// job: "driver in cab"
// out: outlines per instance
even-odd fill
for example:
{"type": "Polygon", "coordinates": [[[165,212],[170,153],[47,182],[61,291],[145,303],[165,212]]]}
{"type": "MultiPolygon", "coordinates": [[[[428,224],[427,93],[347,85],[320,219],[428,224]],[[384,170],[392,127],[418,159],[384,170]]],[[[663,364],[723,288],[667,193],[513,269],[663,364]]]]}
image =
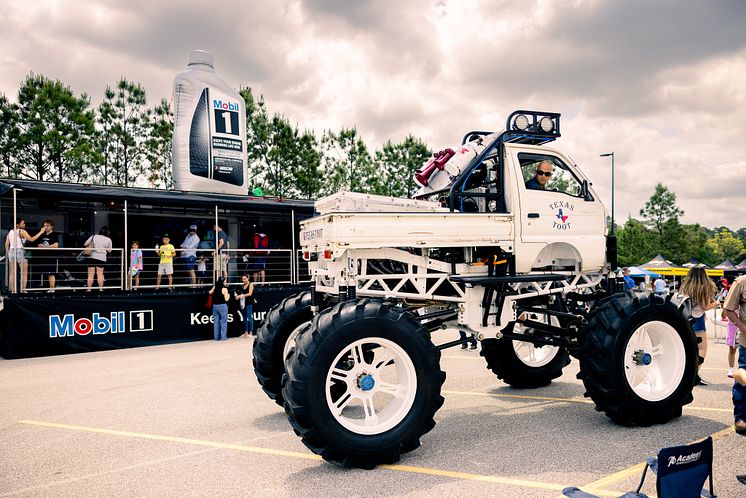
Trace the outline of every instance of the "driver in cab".
{"type": "Polygon", "coordinates": [[[549,160],[543,160],[537,165],[537,169],[534,178],[533,178],[526,182],[525,186],[527,189],[538,190],[545,190],[547,182],[548,182],[552,175],[553,165],[549,160]]]}

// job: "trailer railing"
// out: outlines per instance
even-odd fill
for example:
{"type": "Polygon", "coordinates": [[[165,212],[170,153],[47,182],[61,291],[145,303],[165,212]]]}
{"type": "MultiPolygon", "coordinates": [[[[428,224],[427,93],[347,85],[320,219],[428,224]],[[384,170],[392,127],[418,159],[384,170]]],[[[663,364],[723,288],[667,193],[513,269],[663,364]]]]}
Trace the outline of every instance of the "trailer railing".
{"type": "Polygon", "coordinates": [[[175,249],[170,265],[161,265],[161,254],[157,248],[141,248],[141,268],[136,272],[132,270],[134,253],[131,249],[113,248],[106,255],[106,261],[94,260],[83,255],[84,247],[62,248],[28,248],[21,250],[22,258],[5,255],[1,263],[4,273],[3,283],[10,293],[26,292],[31,293],[54,292],[84,292],[89,290],[88,280],[90,271],[94,272],[90,289],[130,291],[202,288],[208,288],[214,285],[218,277],[223,276],[229,285],[240,284],[242,275],[250,275],[256,285],[284,285],[308,282],[308,264],[303,259],[300,250],[293,259],[293,251],[289,249],[236,249],[217,251],[213,249],[175,249]],[[99,288],[97,267],[102,268],[103,286],[99,288]],[[170,283],[168,273],[172,273],[170,283]]]}

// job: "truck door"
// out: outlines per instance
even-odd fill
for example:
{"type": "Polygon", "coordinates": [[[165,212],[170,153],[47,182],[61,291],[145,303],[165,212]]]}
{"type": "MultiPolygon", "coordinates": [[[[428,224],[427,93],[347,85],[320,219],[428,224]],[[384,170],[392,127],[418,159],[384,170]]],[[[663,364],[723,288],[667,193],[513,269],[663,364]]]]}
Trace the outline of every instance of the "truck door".
{"type": "Polygon", "coordinates": [[[545,246],[551,243],[563,242],[572,246],[580,253],[584,269],[603,265],[605,249],[605,210],[599,199],[591,192],[584,196],[582,177],[570,160],[553,150],[528,146],[511,146],[509,150],[517,181],[518,203],[520,210],[520,239],[528,253],[537,253],[545,246]],[[551,171],[551,176],[545,174],[551,171]],[[544,188],[539,188],[542,183],[544,188]]]}

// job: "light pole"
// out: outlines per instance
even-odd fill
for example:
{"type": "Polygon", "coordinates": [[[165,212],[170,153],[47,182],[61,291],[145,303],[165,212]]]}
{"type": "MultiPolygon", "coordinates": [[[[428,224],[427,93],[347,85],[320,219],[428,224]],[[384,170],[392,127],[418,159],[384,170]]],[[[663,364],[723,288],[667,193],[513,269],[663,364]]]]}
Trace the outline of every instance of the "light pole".
{"type": "Polygon", "coordinates": [[[611,179],[611,232],[610,234],[613,238],[615,235],[614,208],[614,160],[615,156],[614,152],[602,154],[601,153],[600,157],[611,157],[611,173],[612,171],[611,179]]]}

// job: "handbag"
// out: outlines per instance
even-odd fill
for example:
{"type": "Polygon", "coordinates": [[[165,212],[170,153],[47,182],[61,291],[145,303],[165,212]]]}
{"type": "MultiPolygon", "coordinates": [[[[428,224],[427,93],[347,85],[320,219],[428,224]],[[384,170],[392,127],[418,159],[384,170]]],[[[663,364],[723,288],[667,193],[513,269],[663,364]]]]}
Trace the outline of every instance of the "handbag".
{"type": "Polygon", "coordinates": [[[205,305],[206,308],[211,308],[213,305],[213,296],[212,294],[208,294],[207,299],[205,305]]]}
{"type": "Polygon", "coordinates": [[[81,251],[80,255],[84,257],[89,257],[93,254],[93,249],[94,239],[93,236],[87,240],[85,245],[86,247],[81,251]],[[88,241],[89,243],[90,241],[91,245],[91,247],[87,246],[88,241]]]}

